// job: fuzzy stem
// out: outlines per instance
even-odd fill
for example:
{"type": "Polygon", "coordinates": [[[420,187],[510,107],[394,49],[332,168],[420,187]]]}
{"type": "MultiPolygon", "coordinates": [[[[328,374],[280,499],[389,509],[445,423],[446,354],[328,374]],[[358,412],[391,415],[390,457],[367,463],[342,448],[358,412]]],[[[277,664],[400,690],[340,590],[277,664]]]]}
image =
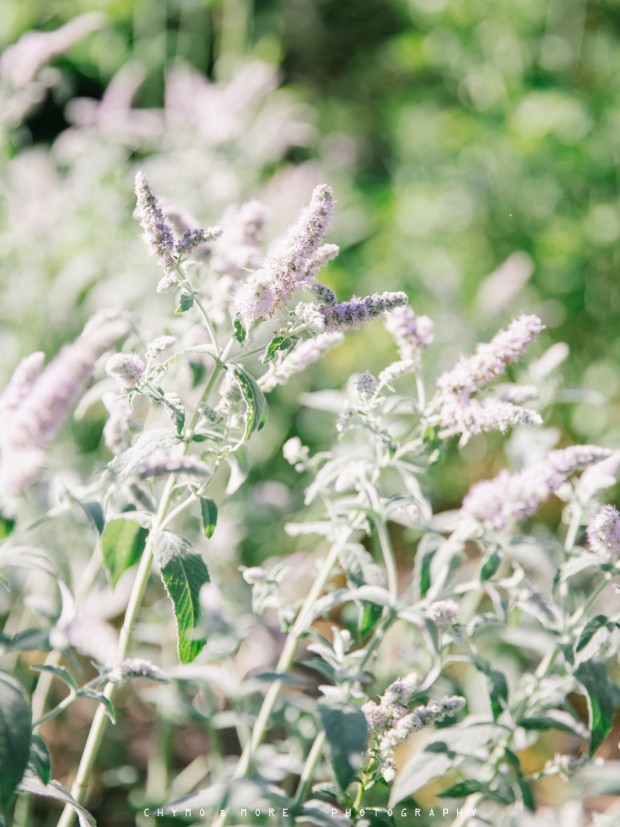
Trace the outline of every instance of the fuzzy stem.
{"type": "MultiPolygon", "coordinates": [[[[131,592],[119,638],[117,661],[120,662],[127,657],[131,643],[133,631],[148,583],[153,561],[153,550],[151,538],[163,522],[171,501],[172,490],[176,482],[176,475],[170,475],[167,480],[156,517],[141,559],[131,592]]],[[[95,714],[74,782],[71,788],[71,794],[78,803],[82,803],[86,794],[88,784],[103,737],[108,719],[105,707],[100,703],[95,714]]],[[[71,827],[75,817],[75,810],[67,804],[58,823],[58,827],[71,827]]],[[[108,682],[102,694],[112,703],[117,687],[116,683],[108,682]]]]}
{"type": "MultiPolygon", "coordinates": [[[[120,635],[117,656],[118,663],[126,658],[130,648],[133,631],[147,587],[154,557],[151,537],[164,525],[170,507],[173,490],[177,480],[177,475],[173,474],[168,477],[145,549],[142,555],[127,607],[120,635]]],[[[100,704],[96,711],[71,791],[72,795],[79,804],[85,799],[89,779],[106,729],[107,717],[104,705],[100,704]]],[[[223,363],[218,361],[201,397],[201,403],[207,400],[223,367],[223,363]]],[[[75,811],[67,804],[57,827],[71,827],[75,817],[75,811]]],[[[117,688],[116,684],[108,682],[103,693],[111,703],[117,688]]],[[[192,436],[200,417],[198,404],[189,426],[189,436],[192,436]]]]}

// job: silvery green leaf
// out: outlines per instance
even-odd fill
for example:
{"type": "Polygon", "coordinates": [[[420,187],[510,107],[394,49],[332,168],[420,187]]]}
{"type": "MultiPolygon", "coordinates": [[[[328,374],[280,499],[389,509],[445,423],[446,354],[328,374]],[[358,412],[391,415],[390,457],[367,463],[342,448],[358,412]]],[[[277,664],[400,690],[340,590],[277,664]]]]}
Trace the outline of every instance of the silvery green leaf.
{"type": "Polygon", "coordinates": [[[30,764],[32,768],[44,784],[49,783],[51,776],[51,760],[49,750],[45,741],[40,735],[33,735],[32,739],[30,755],[30,764]]]}
{"type": "Polygon", "coordinates": [[[75,801],[68,790],[58,782],[53,780],[46,784],[34,775],[28,773],[20,783],[19,790],[22,792],[56,800],[64,804],[68,804],[76,811],[80,827],[97,827],[95,820],[89,812],[75,801]]]}
{"type": "Polygon", "coordinates": [[[183,313],[192,308],[194,303],[194,295],[186,290],[182,290],[178,296],[177,305],[175,311],[177,313],[183,313]]]}
{"type": "Polygon", "coordinates": [[[200,497],[201,515],[204,535],[208,539],[212,538],[216,528],[218,516],[218,510],[217,505],[213,499],[204,497],[200,497]]]}
{"type": "Polygon", "coordinates": [[[118,482],[123,482],[132,476],[146,459],[157,449],[169,448],[179,443],[179,435],[167,428],[160,428],[144,431],[130,448],[115,457],[107,467],[118,482]]]}
{"type": "Polygon", "coordinates": [[[341,789],[345,792],[361,765],[362,754],[365,750],[368,736],[368,728],[365,716],[359,708],[352,705],[340,702],[321,701],[318,706],[319,716],[327,741],[327,751],[337,781],[341,789]]]}
{"type": "Polygon", "coordinates": [[[244,400],[246,407],[245,427],[244,438],[246,441],[254,431],[259,430],[263,427],[267,419],[268,407],[265,395],[251,375],[238,365],[234,365],[230,368],[236,380],[244,400]]]}

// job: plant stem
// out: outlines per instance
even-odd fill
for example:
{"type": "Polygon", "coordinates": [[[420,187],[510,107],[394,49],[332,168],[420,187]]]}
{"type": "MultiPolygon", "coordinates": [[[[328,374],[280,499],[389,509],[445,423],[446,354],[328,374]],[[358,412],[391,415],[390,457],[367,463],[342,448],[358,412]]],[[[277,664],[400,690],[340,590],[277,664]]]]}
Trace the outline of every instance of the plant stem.
{"type": "MultiPolygon", "coordinates": [[[[120,662],[127,657],[131,643],[133,631],[149,580],[153,559],[152,537],[162,524],[170,505],[172,490],[176,482],[176,475],[172,474],[168,477],[150,535],[141,558],[130,596],[120,634],[116,662],[120,662]]],[[[105,707],[101,703],[96,711],[71,791],[72,796],[78,803],[82,803],[85,797],[88,784],[103,737],[108,719],[105,707]]],[[[67,804],[57,827],[71,827],[75,816],[75,811],[67,804]]],[[[102,694],[112,703],[117,689],[117,684],[108,681],[102,694]]]]}
{"type": "MultiPolygon", "coordinates": [[[[326,585],[339,556],[341,543],[334,543],[324,561],[304,601],[286,641],[276,667],[277,673],[284,673],[289,670],[294,660],[300,638],[306,630],[308,617],[326,585]]],[[[282,691],[283,680],[276,680],[270,687],[265,696],[252,730],[252,735],[241,755],[233,774],[233,779],[239,779],[245,776],[250,769],[255,752],[265,737],[271,716],[282,691]]],[[[211,827],[223,827],[227,821],[226,798],[218,808],[219,814],[211,827]]]]}
{"type": "Polygon", "coordinates": [[[293,813],[297,813],[303,804],[305,800],[307,792],[313,780],[316,768],[321,758],[326,738],[325,732],[322,729],[316,736],[303,768],[295,796],[292,806],[293,813]]]}

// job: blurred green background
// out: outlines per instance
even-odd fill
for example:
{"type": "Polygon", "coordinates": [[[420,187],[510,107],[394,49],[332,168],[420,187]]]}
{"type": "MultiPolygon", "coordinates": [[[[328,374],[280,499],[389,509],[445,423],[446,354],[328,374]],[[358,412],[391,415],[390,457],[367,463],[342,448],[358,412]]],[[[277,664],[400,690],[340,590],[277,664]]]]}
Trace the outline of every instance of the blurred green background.
{"type": "MultiPolygon", "coordinates": [[[[548,327],[542,344],[566,340],[572,354],[563,367],[565,382],[586,391],[562,396],[546,417],[568,439],[620,444],[620,327],[618,157],[620,150],[620,1],[612,0],[524,0],[516,5],[494,0],[152,0],[113,2],[2,0],[2,46],[22,45],[6,51],[1,67],[2,106],[0,372],[6,377],[21,354],[40,346],[53,353],[100,306],[113,303],[139,309],[147,337],[156,332],[168,298],[155,295],[156,269],[141,247],[133,217],[132,175],[143,166],[158,193],[208,223],[216,222],[227,204],[254,196],[266,201],[272,211],[271,236],[286,226],[318,180],[328,180],[337,192],[338,215],[332,236],[343,252],[324,277],[342,296],[382,289],[406,289],[416,310],[435,318],[437,345],[427,358],[431,377],[522,310],[539,313],[548,327]],[[36,32],[56,30],[79,15],[95,12],[75,35],[37,69],[36,32]]],[[[394,354],[390,340],[378,327],[354,334],[323,363],[274,395],[268,437],[255,450],[255,477],[290,483],[292,473],[278,457],[283,431],[300,434],[310,445],[321,441],[328,419],[321,414],[296,412],[301,391],[341,384],[351,372],[381,368],[394,354]]],[[[445,475],[447,503],[459,496],[472,477],[488,474],[496,461],[498,440],[480,437],[468,451],[473,471],[445,475]]],[[[83,423],[75,429],[85,451],[97,450],[101,422],[90,429],[83,423]]],[[[268,539],[274,523],[262,500],[256,508],[268,539]]]]}

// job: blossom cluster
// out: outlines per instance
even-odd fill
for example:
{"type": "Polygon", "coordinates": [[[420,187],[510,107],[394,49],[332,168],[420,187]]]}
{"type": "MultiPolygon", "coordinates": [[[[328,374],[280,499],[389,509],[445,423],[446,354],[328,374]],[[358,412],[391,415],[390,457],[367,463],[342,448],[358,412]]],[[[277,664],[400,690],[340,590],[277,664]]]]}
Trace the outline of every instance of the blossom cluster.
{"type": "Polygon", "coordinates": [[[382,775],[386,781],[390,782],[394,779],[396,772],[394,753],[398,744],[408,739],[413,733],[443,720],[464,707],[465,699],[459,696],[453,696],[431,701],[426,705],[420,705],[409,712],[407,703],[415,684],[410,681],[400,679],[389,685],[378,704],[370,700],[365,703],[362,708],[368,724],[371,737],[377,741],[377,756],[380,762],[382,775]]]}
{"type": "Polygon", "coordinates": [[[587,536],[589,547],[592,551],[613,562],[620,558],[620,513],[614,506],[604,505],[598,510],[587,526],[587,536]]]}
{"type": "Polygon", "coordinates": [[[501,530],[513,519],[518,519],[533,515],[540,505],[561,488],[571,474],[578,469],[603,460],[610,456],[611,451],[592,445],[577,445],[551,452],[543,462],[515,473],[503,470],[493,479],[477,483],[470,490],[463,502],[463,511],[478,520],[490,529],[501,530]]]}
{"type": "Polygon", "coordinates": [[[43,369],[43,355],[38,352],[27,357],[19,364],[0,399],[0,494],[5,502],[10,503],[34,483],[45,458],[45,450],[62,426],[71,408],[79,399],[93,375],[95,363],[109,348],[128,333],[129,326],[126,320],[114,313],[103,312],[93,317],[76,340],[63,348],[57,357],[43,369]]]}
{"type": "Polygon", "coordinates": [[[320,267],[336,256],[339,249],[334,245],[323,245],[332,220],[334,200],[331,188],[326,185],[320,185],[314,189],[309,206],[304,209],[289,230],[274,247],[259,269],[255,270],[239,287],[233,295],[232,306],[233,313],[239,316],[248,329],[257,321],[270,315],[277,310],[281,310],[296,293],[310,287],[320,267]]]}
{"type": "Polygon", "coordinates": [[[480,402],[472,396],[490,382],[504,373],[507,366],[519,360],[525,350],[545,327],[536,315],[521,315],[512,322],[506,330],[500,330],[490,342],[479,344],[473,356],[461,356],[455,367],[440,376],[437,383],[442,395],[438,423],[443,430],[443,435],[461,434],[464,441],[473,435],[495,430],[504,432],[520,423],[540,425],[542,420],[537,412],[524,408],[507,398],[488,397],[480,402]]]}

